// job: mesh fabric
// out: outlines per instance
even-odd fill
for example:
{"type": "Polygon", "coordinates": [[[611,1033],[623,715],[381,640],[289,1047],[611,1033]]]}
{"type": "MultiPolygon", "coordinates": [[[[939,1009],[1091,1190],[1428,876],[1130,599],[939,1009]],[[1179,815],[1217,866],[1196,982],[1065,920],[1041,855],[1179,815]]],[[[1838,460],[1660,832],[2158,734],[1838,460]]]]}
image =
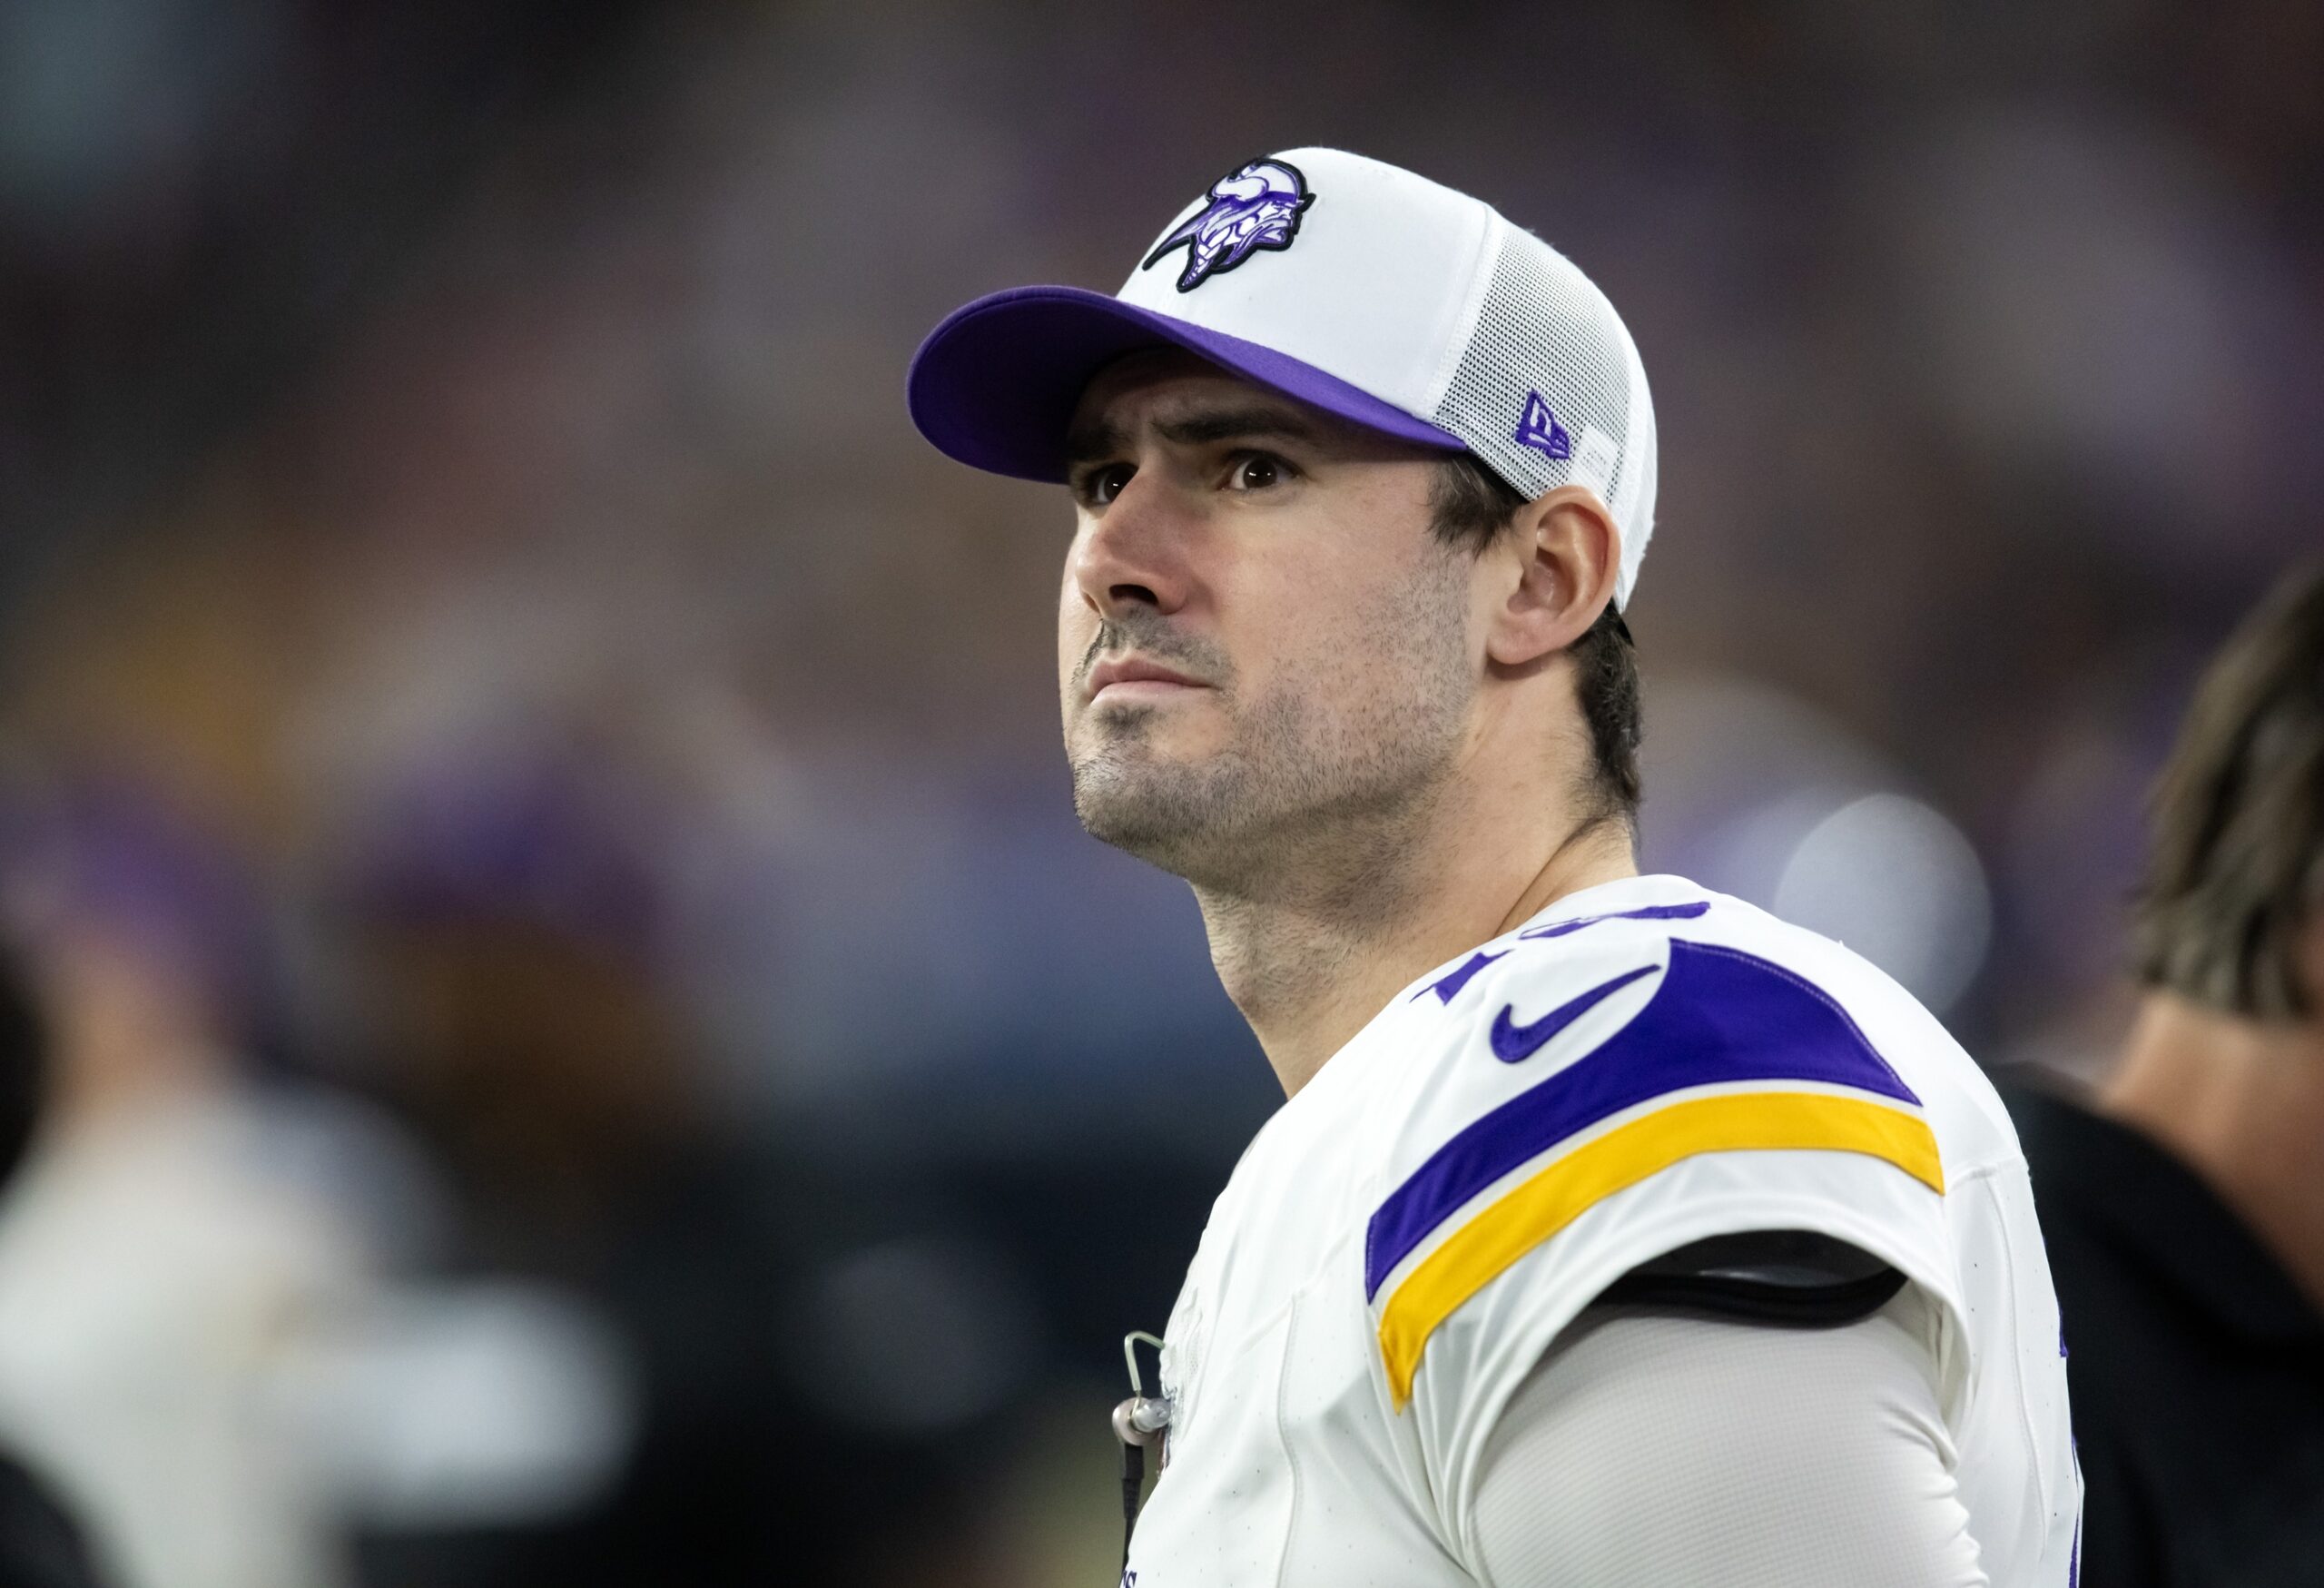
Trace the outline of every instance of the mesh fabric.
{"type": "Polygon", "coordinates": [[[1609,300],[1571,263],[1533,235],[1503,222],[1500,244],[1472,331],[1431,419],[1466,442],[1471,451],[1529,499],[1571,482],[1597,488],[1621,532],[1624,550],[1619,596],[1625,603],[1651,529],[1656,473],[1654,421],[1641,362],[1609,300]],[[1521,439],[1531,399],[1537,395],[1564,435],[1565,458],[1521,439]]]}

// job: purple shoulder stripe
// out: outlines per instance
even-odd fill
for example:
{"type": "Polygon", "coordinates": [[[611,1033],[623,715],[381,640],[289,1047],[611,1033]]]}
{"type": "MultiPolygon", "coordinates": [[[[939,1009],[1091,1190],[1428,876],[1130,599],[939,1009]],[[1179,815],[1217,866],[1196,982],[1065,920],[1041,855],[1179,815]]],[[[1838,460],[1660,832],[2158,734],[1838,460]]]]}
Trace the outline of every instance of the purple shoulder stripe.
{"type": "Polygon", "coordinates": [[[1413,995],[1413,1001],[1432,992],[1437,995],[1442,1002],[1449,1005],[1475,975],[1508,952],[1506,950],[1490,953],[1479,951],[1452,971],[1413,995]]]}
{"type": "MultiPolygon", "coordinates": [[[[1920,1102],[1832,997],[1785,967],[1735,950],[1674,938],[1667,972],[1644,1009],[1600,1047],[1462,1129],[1387,1198],[1368,1223],[1365,1254],[1366,1297],[1373,1298],[1391,1271],[1443,1222],[1502,1176],[1602,1119],[1668,1092],[1715,1083],[1752,1080],[1797,1080],[1843,1085],[1913,1105],[1920,1102]]],[[[1514,1020],[1510,1005],[1496,1024],[1514,1020]]],[[[1635,971],[1603,990],[1636,979],[1635,971]]]]}
{"type": "Polygon", "coordinates": [[[1651,906],[1586,916],[1521,932],[1519,935],[1523,940],[1536,940],[1561,937],[1606,921],[1621,919],[1659,920],[1683,920],[1699,918],[1709,912],[1709,902],[1696,901],[1682,903],[1651,906]]]}

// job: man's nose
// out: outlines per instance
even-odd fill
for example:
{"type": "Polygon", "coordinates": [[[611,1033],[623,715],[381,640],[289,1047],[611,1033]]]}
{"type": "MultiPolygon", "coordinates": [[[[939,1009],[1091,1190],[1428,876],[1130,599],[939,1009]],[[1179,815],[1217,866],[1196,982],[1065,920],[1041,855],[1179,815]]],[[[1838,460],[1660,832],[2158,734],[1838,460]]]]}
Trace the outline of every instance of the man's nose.
{"type": "Polygon", "coordinates": [[[1137,607],[1170,615],[1184,607],[1194,587],[1187,557],[1199,527],[1177,492],[1147,470],[1134,474],[1083,537],[1075,557],[1074,577],[1086,602],[1102,617],[1117,620],[1137,607]]]}

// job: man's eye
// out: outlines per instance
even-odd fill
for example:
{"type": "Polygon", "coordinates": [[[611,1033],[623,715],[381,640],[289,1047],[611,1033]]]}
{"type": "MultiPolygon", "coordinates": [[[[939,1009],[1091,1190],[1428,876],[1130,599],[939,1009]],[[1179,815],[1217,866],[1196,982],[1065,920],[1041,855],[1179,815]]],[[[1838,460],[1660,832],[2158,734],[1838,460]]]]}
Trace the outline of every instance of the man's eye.
{"type": "Polygon", "coordinates": [[[1251,454],[1236,461],[1229,471],[1228,485],[1230,489],[1246,491],[1265,489],[1280,483],[1289,477],[1290,470],[1280,459],[1267,454],[1251,454]]]}
{"type": "Polygon", "coordinates": [[[1127,464],[1114,464],[1093,469],[1085,474],[1081,482],[1081,495],[1093,505],[1103,505],[1110,502],[1126,486],[1135,471],[1133,466],[1127,464]]]}

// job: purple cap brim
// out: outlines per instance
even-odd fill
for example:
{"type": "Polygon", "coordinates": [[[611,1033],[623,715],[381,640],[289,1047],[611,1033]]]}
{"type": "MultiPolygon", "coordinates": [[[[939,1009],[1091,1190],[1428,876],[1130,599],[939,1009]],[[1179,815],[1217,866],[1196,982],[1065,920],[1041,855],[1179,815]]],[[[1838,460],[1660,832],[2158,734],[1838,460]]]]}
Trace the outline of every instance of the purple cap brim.
{"type": "Polygon", "coordinates": [[[1038,286],[1004,291],[976,300],[945,318],[921,343],[908,374],[908,407],[918,429],[938,449],[960,462],[999,475],[1058,483],[1067,478],[1065,439],[1075,408],[1090,380],[1113,359],[1143,348],[1175,344],[1251,381],[1316,407],[1362,428],[1424,446],[1462,450],[1460,439],[1336,377],[1272,349],[1078,288],[1038,286]]]}

